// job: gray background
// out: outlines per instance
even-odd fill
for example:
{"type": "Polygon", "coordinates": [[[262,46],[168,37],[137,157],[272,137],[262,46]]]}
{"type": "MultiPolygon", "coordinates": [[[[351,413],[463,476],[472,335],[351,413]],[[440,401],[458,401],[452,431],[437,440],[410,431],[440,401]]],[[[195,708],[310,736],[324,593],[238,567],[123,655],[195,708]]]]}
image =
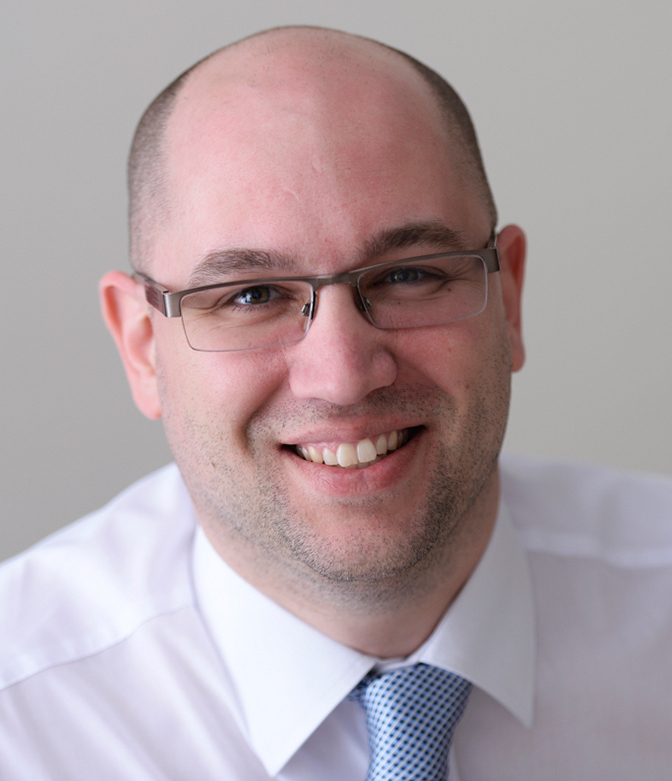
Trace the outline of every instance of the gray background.
{"type": "Polygon", "coordinates": [[[672,46],[672,4],[666,0],[510,1],[370,0],[331,2],[300,0],[228,2],[164,0],[37,0],[4,4],[0,12],[1,112],[0,206],[2,261],[2,479],[3,513],[0,558],[14,553],[57,527],[102,504],[131,481],[170,460],[159,423],[147,421],[134,409],[117,356],[98,313],[96,282],[108,268],[127,268],[124,163],[133,128],[147,102],[183,69],[221,45],[272,25],[299,23],[331,26],[374,37],[412,53],[448,77],[465,99],[475,119],[502,220],[519,222],[528,232],[530,254],[524,315],[529,364],[516,379],[507,448],[522,453],[605,462],[627,468],[672,473],[670,390],[672,386],[672,254],[669,229],[672,210],[672,46]]]}

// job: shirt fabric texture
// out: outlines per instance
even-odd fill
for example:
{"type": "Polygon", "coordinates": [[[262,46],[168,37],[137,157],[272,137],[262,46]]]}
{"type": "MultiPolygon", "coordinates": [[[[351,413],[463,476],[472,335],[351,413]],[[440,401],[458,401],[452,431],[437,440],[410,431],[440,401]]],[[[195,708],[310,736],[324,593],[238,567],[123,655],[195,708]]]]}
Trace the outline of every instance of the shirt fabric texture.
{"type": "Polygon", "coordinates": [[[652,780],[668,778],[672,764],[672,662],[672,481],[583,466],[541,463],[508,456],[502,459],[502,499],[494,532],[483,557],[429,639],[407,659],[382,661],[337,643],[295,617],[245,582],[218,556],[197,525],[190,499],[174,464],[132,486],[103,509],[62,530],[0,567],[0,772],[2,781],[156,780],[299,781],[364,781],[368,765],[368,741],[363,709],[345,697],[368,671],[421,662],[444,667],[474,683],[465,713],[457,727],[450,758],[450,781],[652,780]]]}

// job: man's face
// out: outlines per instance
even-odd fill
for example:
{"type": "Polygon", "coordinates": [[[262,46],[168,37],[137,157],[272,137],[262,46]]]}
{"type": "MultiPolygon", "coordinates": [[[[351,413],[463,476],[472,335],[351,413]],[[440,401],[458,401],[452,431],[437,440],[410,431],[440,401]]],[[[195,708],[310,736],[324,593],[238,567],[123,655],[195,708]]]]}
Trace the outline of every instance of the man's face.
{"type": "MultiPolygon", "coordinates": [[[[416,566],[432,551],[446,546],[474,500],[496,482],[495,465],[505,427],[512,363],[509,335],[496,274],[489,277],[489,303],[483,314],[447,325],[405,330],[376,330],[355,308],[352,287],[337,284],[320,290],[316,317],[304,341],[286,346],[233,353],[200,353],[190,350],[178,321],[152,314],[160,406],[171,448],[190,490],[201,523],[221,554],[243,568],[265,571],[280,567],[330,580],[373,580],[395,576],[416,566]],[[346,468],[307,461],[299,452],[336,453],[341,444],[381,443],[381,434],[406,443],[365,468],[346,468]]],[[[217,252],[249,249],[283,257],[292,267],[262,272],[265,276],[337,273],[364,265],[435,251],[484,247],[491,233],[486,211],[459,167],[435,108],[414,74],[400,66],[384,77],[377,62],[367,75],[360,62],[327,61],[307,72],[299,55],[285,55],[266,66],[258,60],[222,81],[211,65],[185,87],[168,129],[168,182],[171,195],[166,226],[156,243],[149,273],[172,290],[187,288],[198,265],[217,252]],[[422,228],[443,225],[458,236],[458,245],[422,228]],[[376,252],[376,241],[397,231],[397,245],[376,252]]]]}

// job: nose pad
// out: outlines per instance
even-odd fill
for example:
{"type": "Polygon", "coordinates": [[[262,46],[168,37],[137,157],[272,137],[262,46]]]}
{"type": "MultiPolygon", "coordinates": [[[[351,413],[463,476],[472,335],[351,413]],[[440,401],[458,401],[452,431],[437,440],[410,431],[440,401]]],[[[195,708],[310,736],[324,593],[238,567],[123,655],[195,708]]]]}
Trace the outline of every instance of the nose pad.
{"type": "Polygon", "coordinates": [[[363,296],[359,288],[353,285],[353,294],[354,302],[358,309],[361,313],[367,316],[366,319],[369,321],[368,312],[371,307],[371,301],[363,296]]]}
{"type": "Polygon", "coordinates": [[[301,312],[304,316],[309,317],[311,324],[317,314],[319,298],[320,293],[325,287],[329,287],[335,284],[349,284],[352,288],[353,302],[360,313],[364,314],[367,321],[372,322],[368,314],[372,305],[370,300],[364,297],[354,283],[350,282],[342,283],[331,282],[329,284],[321,286],[315,290],[311,300],[302,307],[301,312]]]}
{"type": "Polygon", "coordinates": [[[358,289],[357,293],[358,293],[357,297],[356,302],[364,314],[365,312],[367,315],[372,305],[370,300],[362,296],[358,289]]]}

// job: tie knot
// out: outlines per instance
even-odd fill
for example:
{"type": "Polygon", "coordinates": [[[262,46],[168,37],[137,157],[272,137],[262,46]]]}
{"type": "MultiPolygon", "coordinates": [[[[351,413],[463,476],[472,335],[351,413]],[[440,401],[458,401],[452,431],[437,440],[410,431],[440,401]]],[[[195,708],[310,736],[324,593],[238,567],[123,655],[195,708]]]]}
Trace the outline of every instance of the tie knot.
{"type": "Polygon", "coordinates": [[[472,686],[464,679],[441,668],[422,664],[397,669],[381,675],[369,674],[358,685],[348,697],[360,702],[365,709],[371,752],[371,761],[367,781],[392,781],[396,779],[407,781],[444,781],[447,777],[447,761],[454,728],[464,709],[472,686]]]}

